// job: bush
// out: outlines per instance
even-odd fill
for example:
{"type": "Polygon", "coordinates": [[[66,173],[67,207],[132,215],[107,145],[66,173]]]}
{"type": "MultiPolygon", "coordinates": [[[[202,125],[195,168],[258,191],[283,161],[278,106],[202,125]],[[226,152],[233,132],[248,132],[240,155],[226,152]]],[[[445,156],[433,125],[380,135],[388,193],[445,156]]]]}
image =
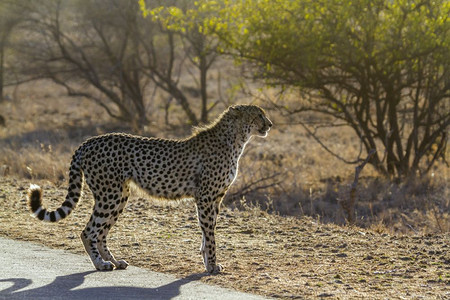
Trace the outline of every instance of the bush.
{"type": "Polygon", "coordinates": [[[450,96],[450,5],[448,1],[388,0],[367,0],[345,1],[340,0],[272,1],[223,1],[198,1],[196,9],[206,11],[210,14],[209,20],[205,20],[205,27],[223,42],[220,51],[233,54],[238,60],[247,59],[256,67],[253,77],[264,80],[273,85],[297,89],[303,95],[294,106],[283,106],[286,111],[293,112],[314,111],[340,121],[351,127],[359,138],[367,153],[373,149],[378,150],[369,162],[381,173],[392,177],[401,178],[418,172],[426,173],[436,161],[444,157],[450,120],[449,100],[450,96]]]}

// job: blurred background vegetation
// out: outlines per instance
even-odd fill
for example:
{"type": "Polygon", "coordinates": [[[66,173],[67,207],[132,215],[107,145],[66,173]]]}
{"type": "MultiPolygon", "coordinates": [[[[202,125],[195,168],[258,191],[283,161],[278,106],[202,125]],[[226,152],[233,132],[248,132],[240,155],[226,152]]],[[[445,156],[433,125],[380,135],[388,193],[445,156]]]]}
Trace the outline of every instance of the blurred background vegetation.
{"type": "Polygon", "coordinates": [[[180,137],[188,135],[191,127],[209,122],[229,105],[236,103],[254,103],[264,106],[275,123],[274,129],[265,141],[257,140],[246,149],[237,182],[224,203],[239,208],[255,205],[274,213],[302,216],[310,215],[325,222],[345,223],[341,205],[349,199],[356,166],[360,164],[371,154],[357,187],[356,224],[387,230],[409,232],[450,230],[450,207],[448,151],[447,145],[450,120],[450,5],[448,1],[388,0],[253,1],[235,0],[204,1],[36,0],[3,0],[0,5],[0,175],[48,180],[61,185],[67,177],[67,167],[72,151],[87,137],[111,131],[123,131],[151,136],[180,137]]]}

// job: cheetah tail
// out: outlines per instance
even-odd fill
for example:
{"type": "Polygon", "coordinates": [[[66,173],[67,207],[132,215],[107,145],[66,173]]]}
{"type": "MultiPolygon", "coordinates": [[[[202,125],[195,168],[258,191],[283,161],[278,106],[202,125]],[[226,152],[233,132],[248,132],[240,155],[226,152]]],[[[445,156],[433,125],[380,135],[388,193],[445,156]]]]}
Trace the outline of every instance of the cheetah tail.
{"type": "Polygon", "coordinates": [[[48,222],[56,222],[68,216],[76,206],[81,196],[81,192],[83,183],[83,175],[77,164],[72,161],[69,176],[69,185],[66,199],[59,208],[54,211],[48,211],[42,204],[42,195],[43,193],[41,187],[37,185],[31,184],[27,196],[27,200],[33,216],[38,218],[40,220],[48,222]]]}

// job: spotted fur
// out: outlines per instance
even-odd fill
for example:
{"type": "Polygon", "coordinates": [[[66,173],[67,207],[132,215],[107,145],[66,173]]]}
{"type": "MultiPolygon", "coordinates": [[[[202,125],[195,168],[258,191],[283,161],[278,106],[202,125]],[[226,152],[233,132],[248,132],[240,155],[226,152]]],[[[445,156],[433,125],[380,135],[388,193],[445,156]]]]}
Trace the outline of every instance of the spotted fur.
{"type": "Polygon", "coordinates": [[[236,177],[238,169],[238,162],[246,144],[253,135],[265,137],[272,124],[262,109],[253,105],[237,105],[229,108],[211,125],[196,129],[192,135],[186,139],[176,140],[149,138],[117,133],[108,134],[91,138],[78,148],[73,156],[69,171],[69,183],[66,199],[56,211],[49,211],[42,206],[42,189],[36,185],[31,185],[28,194],[29,206],[34,216],[43,221],[55,222],[68,216],[76,206],[81,196],[83,182],[87,183],[95,198],[95,205],[90,219],[81,235],[82,242],[95,267],[99,270],[125,269],[129,264],[123,260],[116,260],[108,248],[106,240],[107,234],[122,212],[127,202],[129,194],[129,183],[132,182],[153,197],[173,200],[194,197],[197,209],[199,223],[203,235],[201,252],[206,270],[211,273],[221,271],[222,267],[216,263],[216,250],[214,233],[221,200],[236,177]]]}

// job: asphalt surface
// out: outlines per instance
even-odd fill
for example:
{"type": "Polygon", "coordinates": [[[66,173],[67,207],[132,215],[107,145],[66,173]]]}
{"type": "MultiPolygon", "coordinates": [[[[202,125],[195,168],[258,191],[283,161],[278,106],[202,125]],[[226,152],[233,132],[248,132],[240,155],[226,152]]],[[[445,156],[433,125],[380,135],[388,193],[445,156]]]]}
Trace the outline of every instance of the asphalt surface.
{"type": "Polygon", "coordinates": [[[203,276],[209,276],[205,274],[194,274],[182,279],[168,275],[130,266],[125,270],[118,270],[107,272],[95,271],[87,256],[76,255],[62,250],[57,250],[34,244],[28,242],[16,241],[0,237],[0,299],[62,299],[66,300],[77,299],[215,299],[242,299],[255,300],[268,299],[258,296],[239,292],[215,286],[207,285],[198,281],[203,276]]]}

